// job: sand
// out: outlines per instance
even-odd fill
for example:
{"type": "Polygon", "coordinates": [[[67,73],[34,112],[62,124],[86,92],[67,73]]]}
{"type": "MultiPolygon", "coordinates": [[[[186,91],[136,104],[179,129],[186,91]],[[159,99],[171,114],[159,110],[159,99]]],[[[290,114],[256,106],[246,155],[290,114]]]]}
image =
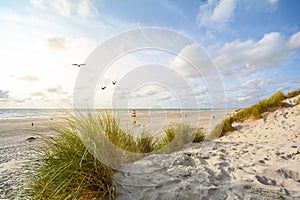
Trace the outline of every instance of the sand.
{"type": "Polygon", "coordinates": [[[180,151],[169,154],[160,155],[156,154],[148,156],[131,164],[123,165],[120,171],[115,174],[116,185],[116,190],[121,194],[117,199],[300,199],[300,105],[292,107],[280,109],[272,113],[265,113],[262,119],[254,121],[250,120],[239,124],[234,124],[237,130],[224,137],[211,142],[205,142],[198,144],[192,144],[180,151]]]}
{"type": "Polygon", "coordinates": [[[28,158],[33,156],[32,148],[40,144],[41,144],[41,140],[37,137],[36,133],[41,134],[50,134],[50,131],[46,125],[57,121],[56,119],[52,120],[44,118],[37,118],[33,119],[12,119],[0,120],[0,138],[1,136],[0,145],[0,199],[11,199],[10,197],[11,193],[17,190],[18,188],[23,187],[24,174],[27,172],[24,169],[24,162],[28,160],[28,158]]]}
{"type": "MultiPolygon", "coordinates": [[[[11,199],[10,196],[12,192],[24,186],[22,181],[24,180],[24,162],[27,162],[29,157],[35,156],[31,148],[41,145],[41,139],[35,134],[52,134],[48,125],[54,123],[59,122],[59,117],[54,117],[52,121],[50,118],[33,118],[11,119],[4,119],[0,120],[0,195],[0,199],[11,199]]],[[[199,125],[204,126],[208,126],[212,123],[216,123],[221,120],[221,118],[225,111],[203,111],[199,116],[199,112],[190,111],[180,112],[164,112],[164,114],[147,112],[140,112],[138,109],[136,118],[132,118],[127,114],[120,115],[121,121],[130,122],[129,126],[133,127],[139,130],[146,128],[152,129],[156,122],[160,122],[160,124],[165,125],[172,123],[185,121],[193,125],[197,125],[198,121],[195,122],[195,118],[201,118],[199,125]],[[217,116],[216,118],[211,121],[211,116],[217,116]],[[134,119],[135,123],[132,123],[134,119]]],[[[127,125],[123,126],[127,128],[127,125]]]]}
{"type": "MultiPolygon", "coordinates": [[[[120,194],[117,199],[300,199],[300,105],[295,106],[291,105],[291,107],[280,109],[272,113],[263,113],[263,118],[255,121],[248,121],[234,125],[237,130],[220,139],[194,144],[188,144],[183,150],[170,154],[153,154],[133,163],[124,165],[114,176],[116,185],[115,189],[120,194]]],[[[9,199],[9,194],[19,187],[23,187],[22,182],[23,172],[22,163],[32,155],[30,148],[42,144],[34,133],[47,134],[51,132],[43,125],[57,121],[48,119],[21,119],[19,120],[0,120],[0,162],[0,199],[9,199]]],[[[136,126],[145,126],[149,125],[145,116],[139,116],[137,120],[136,126]]],[[[212,115],[208,115],[201,122],[203,126],[207,125],[212,115]]],[[[193,114],[182,115],[192,122],[194,118],[193,114]]],[[[218,116],[217,112],[212,116],[218,116]]]]}

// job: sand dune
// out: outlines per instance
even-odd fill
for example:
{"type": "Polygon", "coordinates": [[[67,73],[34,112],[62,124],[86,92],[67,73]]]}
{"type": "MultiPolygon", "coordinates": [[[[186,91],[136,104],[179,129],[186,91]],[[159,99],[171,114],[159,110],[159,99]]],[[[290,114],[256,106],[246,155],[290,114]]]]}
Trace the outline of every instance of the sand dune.
{"type": "MultiPolygon", "coordinates": [[[[236,131],[214,141],[188,145],[183,150],[170,154],[153,154],[134,163],[125,165],[115,175],[116,190],[120,193],[119,199],[300,199],[300,105],[287,108],[283,108],[271,113],[264,113],[262,119],[235,124],[236,131]]],[[[31,155],[30,148],[40,143],[39,139],[29,139],[36,136],[32,133],[50,133],[44,125],[57,120],[41,119],[23,120],[4,120],[0,121],[1,146],[0,151],[0,198],[8,198],[8,193],[22,186],[22,162],[31,155]]],[[[203,122],[209,121],[209,115],[203,122]]]]}
{"type": "Polygon", "coordinates": [[[166,155],[151,155],[141,160],[131,164],[127,164],[122,167],[121,171],[115,174],[117,189],[121,194],[117,199],[300,199],[300,105],[292,107],[280,109],[272,113],[265,113],[262,119],[254,121],[248,121],[234,125],[237,130],[224,137],[211,142],[205,142],[198,144],[193,144],[178,152],[166,155]]]}

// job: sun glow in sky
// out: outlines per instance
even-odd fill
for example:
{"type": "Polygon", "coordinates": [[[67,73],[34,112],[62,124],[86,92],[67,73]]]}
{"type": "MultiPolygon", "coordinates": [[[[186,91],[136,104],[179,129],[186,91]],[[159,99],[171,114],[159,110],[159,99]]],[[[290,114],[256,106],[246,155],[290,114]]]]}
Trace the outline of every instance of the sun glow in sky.
{"type": "MultiPolygon", "coordinates": [[[[204,48],[219,69],[224,85],[227,107],[235,108],[248,106],[280,90],[287,92],[300,88],[300,2],[292,0],[212,0],[205,1],[163,0],[125,1],[117,0],[25,0],[21,1],[0,1],[0,53],[1,57],[0,74],[0,108],[65,108],[72,107],[74,85],[81,69],[71,64],[76,63],[83,63],[94,49],[103,42],[115,35],[134,29],[146,27],[160,27],[174,30],[184,34],[196,41],[204,48]]],[[[184,62],[175,56],[164,52],[143,51],[130,54],[118,61],[117,65],[128,69],[135,66],[150,63],[158,63],[183,70],[183,73],[188,73],[188,68],[184,62]]],[[[136,106],[155,106],[159,100],[160,105],[176,106],[177,102],[169,91],[158,85],[148,85],[141,89],[137,88],[133,94],[129,94],[134,100],[136,106]]],[[[186,78],[190,85],[194,87],[197,99],[200,103],[200,107],[209,107],[209,93],[201,77],[197,77],[186,74],[186,78]]],[[[111,101],[111,97],[114,91],[113,87],[108,87],[104,93],[96,93],[97,98],[102,100],[96,105],[104,107],[111,101]]],[[[112,70],[110,78],[99,81],[99,85],[107,85],[113,79],[120,81],[127,70],[115,72],[112,70]]],[[[120,99],[127,92],[125,88],[117,95],[120,99]]],[[[182,91],[181,95],[185,96],[188,102],[190,94],[186,94],[182,91]]],[[[173,88],[180,88],[179,84],[173,83],[173,88]]],[[[192,55],[192,48],[181,51],[189,51],[192,55]]]]}

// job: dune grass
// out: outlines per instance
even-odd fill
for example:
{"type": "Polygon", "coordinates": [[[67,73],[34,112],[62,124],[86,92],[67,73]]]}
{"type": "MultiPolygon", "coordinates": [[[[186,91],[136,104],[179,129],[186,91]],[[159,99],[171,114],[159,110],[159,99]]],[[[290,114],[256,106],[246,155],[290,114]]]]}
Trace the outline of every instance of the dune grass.
{"type": "Polygon", "coordinates": [[[206,136],[204,128],[200,127],[200,129],[198,126],[197,128],[193,128],[193,129],[195,132],[194,138],[193,141],[194,143],[198,143],[204,141],[206,138],[206,136]]]}
{"type": "Polygon", "coordinates": [[[27,166],[30,172],[28,175],[30,181],[24,194],[31,199],[102,199],[105,197],[112,200],[116,194],[110,189],[113,185],[112,180],[113,169],[110,168],[104,165],[94,158],[87,150],[81,141],[76,132],[74,121],[67,119],[63,123],[52,126],[52,130],[57,134],[53,137],[47,136],[41,136],[43,140],[44,144],[36,149],[38,156],[30,161],[27,166]]]}
{"type": "Polygon", "coordinates": [[[291,92],[290,92],[284,96],[287,98],[292,98],[297,96],[300,95],[300,90],[296,90],[291,92]]]}
{"type": "Polygon", "coordinates": [[[261,114],[267,111],[271,111],[276,108],[282,107],[285,105],[282,101],[287,98],[285,96],[281,91],[279,91],[274,94],[268,99],[263,100],[256,104],[248,108],[243,109],[237,113],[233,116],[232,117],[232,121],[235,122],[241,122],[252,117],[253,119],[257,119],[261,117],[261,114]]]}
{"type": "Polygon", "coordinates": [[[181,149],[187,142],[191,141],[195,143],[200,142],[205,140],[205,133],[204,129],[200,127],[201,128],[192,127],[186,124],[171,124],[164,129],[164,133],[163,137],[159,139],[156,143],[157,143],[156,148],[158,150],[162,149],[162,151],[160,152],[166,153],[175,151],[181,149]]]}
{"type": "Polygon", "coordinates": [[[228,117],[230,118],[225,118],[221,123],[217,124],[213,130],[211,132],[206,138],[206,140],[211,140],[224,136],[224,135],[226,132],[230,132],[234,131],[234,128],[232,127],[233,119],[232,117],[228,117]]]}
{"type": "Polygon", "coordinates": [[[159,152],[160,149],[173,143],[172,148],[168,148],[169,152],[174,152],[174,146],[181,148],[186,140],[195,135],[194,142],[198,142],[203,141],[205,137],[203,129],[199,128],[193,128],[187,125],[181,124],[170,126],[164,130],[165,135],[161,138],[157,139],[150,137],[144,132],[141,137],[137,138],[120,128],[118,120],[108,112],[100,114],[89,114],[85,115],[81,114],[62,119],[61,123],[50,125],[55,134],[51,136],[40,135],[44,144],[35,149],[37,155],[30,160],[27,165],[29,181],[22,192],[22,196],[25,196],[30,199],[114,199],[117,195],[113,188],[113,174],[115,170],[103,164],[93,156],[82,142],[82,135],[87,135],[92,138],[96,139],[95,135],[102,133],[115,145],[127,151],[141,153],[159,152]]]}
{"type": "Polygon", "coordinates": [[[245,108],[241,110],[231,117],[224,119],[221,123],[217,125],[207,138],[209,139],[213,139],[224,136],[226,132],[230,132],[234,131],[234,129],[232,125],[233,122],[241,122],[248,119],[253,119],[255,120],[261,118],[261,114],[268,111],[272,111],[275,109],[286,106],[286,104],[282,102],[284,101],[282,100],[296,96],[300,94],[300,90],[299,90],[288,93],[289,94],[285,95],[281,92],[283,91],[279,91],[274,94],[269,98],[263,100],[252,106],[248,108],[245,108]]]}

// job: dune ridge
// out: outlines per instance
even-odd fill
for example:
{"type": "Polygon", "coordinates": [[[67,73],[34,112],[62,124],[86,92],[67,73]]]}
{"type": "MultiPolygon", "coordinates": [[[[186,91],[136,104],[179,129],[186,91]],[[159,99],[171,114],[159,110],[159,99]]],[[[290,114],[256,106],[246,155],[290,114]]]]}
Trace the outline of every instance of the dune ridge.
{"type": "MultiPolygon", "coordinates": [[[[281,108],[273,112],[267,112],[263,114],[261,119],[255,120],[247,120],[242,123],[233,123],[235,131],[230,133],[223,137],[212,141],[208,141],[197,144],[192,144],[180,151],[169,154],[161,155],[155,154],[131,164],[126,164],[115,176],[117,186],[116,190],[122,194],[117,199],[300,199],[300,105],[290,104],[291,107],[281,108]]],[[[296,102],[294,99],[289,102],[296,102]]]]}

